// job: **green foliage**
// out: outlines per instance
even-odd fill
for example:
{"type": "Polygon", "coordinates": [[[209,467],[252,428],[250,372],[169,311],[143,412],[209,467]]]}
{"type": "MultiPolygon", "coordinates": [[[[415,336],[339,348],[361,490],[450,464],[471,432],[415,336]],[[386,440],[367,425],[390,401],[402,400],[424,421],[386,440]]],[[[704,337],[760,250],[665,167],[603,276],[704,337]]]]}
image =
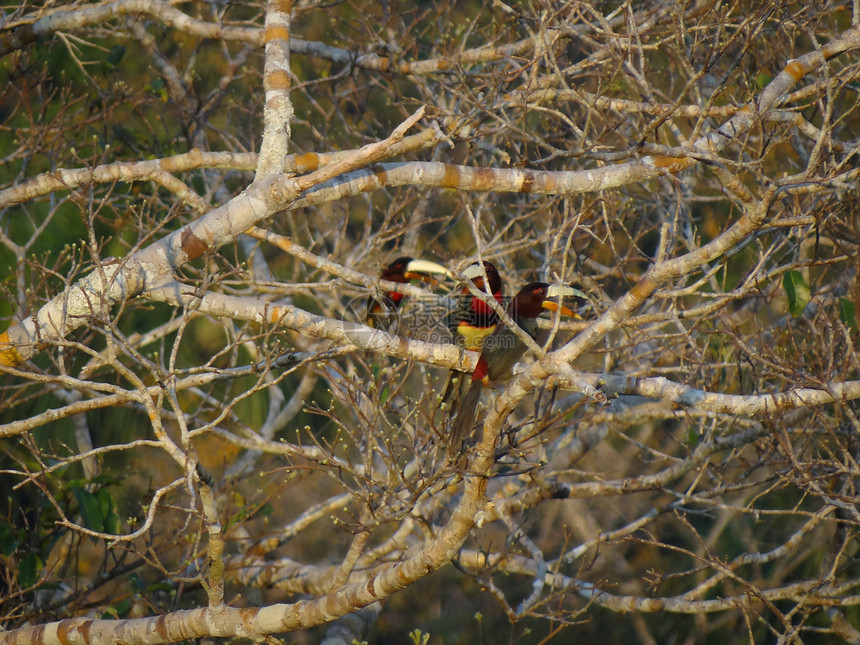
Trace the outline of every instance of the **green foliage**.
{"type": "Polygon", "coordinates": [[[857,330],[858,326],[856,314],[856,305],[853,300],[843,297],[839,297],[839,316],[842,323],[852,330],[857,330]]]}
{"type": "Polygon", "coordinates": [[[130,598],[125,598],[108,607],[102,615],[102,619],[121,618],[127,616],[133,605],[133,600],[130,598]]]}
{"type": "MultiPolygon", "coordinates": [[[[100,475],[87,482],[78,481],[71,482],[69,486],[78,504],[78,510],[84,527],[100,533],[119,534],[122,528],[122,523],[117,511],[116,503],[107,486],[117,485],[120,481],[109,475],[100,475]],[[97,485],[94,493],[84,487],[89,484],[97,485]]],[[[94,536],[93,541],[98,541],[94,536]]]]}
{"type": "Polygon", "coordinates": [[[112,46],[109,51],[107,57],[107,62],[114,67],[118,66],[120,62],[124,56],[126,51],[126,46],[119,44],[112,46]]]}
{"type": "Polygon", "coordinates": [[[0,553],[4,556],[9,556],[14,552],[25,537],[23,529],[17,530],[13,527],[0,521],[0,553]]]}
{"type": "Polygon", "coordinates": [[[73,491],[79,505],[79,509],[84,527],[94,531],[103,532],[105,529],[104,518],[100,501],[95,495],[82,488],[74,488],[73,491]]]}
{"type": "Polygon", "coordinates": [[[783,277],[783,287],[789,300],[789,310],[792,315],[796,317],[801,315],[811,298],[810,288],[801,272],[796,270],[788,270],[783,277]]]}
{"type": "Polygon", "coordinates": [[[28,552],[21,560],[18,567],[18,582],[21,588],[29,588],[35,585],[39,581],[40,575],[44,567],[44,564],[40,557],[34,552],[28,552]]]}

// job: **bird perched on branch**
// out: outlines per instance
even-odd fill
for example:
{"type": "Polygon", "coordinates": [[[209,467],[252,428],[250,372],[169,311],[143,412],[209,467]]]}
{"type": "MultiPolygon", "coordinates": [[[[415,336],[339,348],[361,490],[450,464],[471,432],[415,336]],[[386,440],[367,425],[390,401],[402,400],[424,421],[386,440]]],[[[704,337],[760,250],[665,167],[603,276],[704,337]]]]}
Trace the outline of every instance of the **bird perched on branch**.
{"type": "MultiPolygon", "coordinates": [[[[451,333],[455,343],[461,348],[473,351],[480,351],[487,336],[491,334],[499,322],[499,316],[490,304],[473,294],[466,284],[461,284],[455,304],[449,311],[446,318],[446,325],[451,333]]],[[[471,263],[463,272],[463,276],[477,288],[496,300],[499,304],[503,305],[503,288],[502,279],[494,264],[488,261],[471,263]]],[[[468,380],[453,369],[449,374],[442,398],[443,402],[447,401],[453,391],[455,381],[465,386],[468,380]]],[[[465,395],[465,391],[461,386],[461,393],[465,395]]]]}
{"type": "MultiPolygon", "coordinates": [[[[499,320],[498,314],[488,303],[471,293],[467,286],[463,285],[455,307],[448,315],[446,323],[458,346],[475,351],[480,350],[486,337],[491,334],[499,320]]],[[[482,263],[474,262],[463,271],[463,276],[472,282],[474,286],[496,300],[499,304],[503,304],[503,288],[501,276],[495,266],[489,260],[482,263]]]]}
{"type": "MultiPolygon", "coordinates": [[[[413,281],[430,282],[435,282],[434,276],[453,277],[451,272],[443,266],[435,262],[407,257],[399,257],[380,272],[380,279],[403,284],[413,281]]],[[[404,302],[406,295],[395,291],[388,291],[383,293],[381,297],[372,297],[368,300],[366,318],[369,325],[373,327],[396,331],[398,324],[398,310],[404,302]]]]}
{"type": "MultiPolygon", "coordinates": [[[[485,339],[477,365],[472,375],[470,388],[461,402],[452,428],[448,446],[448,455],[453,458],[460,452],[463,441],[474,425],[477,406],[484,387],[507,376],[528,347],[515,332],[500,321],[493,332],[485,339]]],[[[537,332],[537,318],[544,310],[557,311],[564,315],[578,317],[576,313],[552,298],[560,299],[566,296],[585,297],[581,291],[564,285],[535,282],[526,285],[517,293],[508,306],[507,312],[513,322],[534,339],[537,332]]]]}

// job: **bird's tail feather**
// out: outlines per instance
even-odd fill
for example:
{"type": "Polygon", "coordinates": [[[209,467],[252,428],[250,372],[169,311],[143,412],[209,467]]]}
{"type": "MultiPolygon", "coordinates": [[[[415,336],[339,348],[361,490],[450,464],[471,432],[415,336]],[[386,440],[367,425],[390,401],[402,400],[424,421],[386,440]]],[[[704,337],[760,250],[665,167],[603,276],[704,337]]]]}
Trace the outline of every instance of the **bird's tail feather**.
{"type": "Polygon", "coordinates": [[[460,401],[465,397],[470,383],[471,383],[470,374],[461,372],[455,370],[451,370],[448,375],[441,400],[442,403],[447,403],[457,387],[457,396],[451,403],[449,407],[456,409],[460,401]]]}
{"type": "Polygon", "coordinates": [[[449,439],[448,450],[448,456],[453,459],[460,453],[462,446],[462,442],[471,431],[475,422],[476,411],[483,387],[483,383],[478,380],[472,382],[469,390],[465,397],[461,400],[457,415],[454,421],[449,439]]]}

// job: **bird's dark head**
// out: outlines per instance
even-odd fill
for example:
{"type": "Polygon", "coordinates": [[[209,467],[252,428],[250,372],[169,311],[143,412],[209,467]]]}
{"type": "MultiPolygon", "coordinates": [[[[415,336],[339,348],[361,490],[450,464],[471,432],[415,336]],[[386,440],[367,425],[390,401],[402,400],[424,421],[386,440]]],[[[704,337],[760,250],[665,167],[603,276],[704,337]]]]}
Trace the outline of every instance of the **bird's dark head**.
{"type": "Polygon", "coordinates": [[[414,260],[410,257],[400,257],[395,260],[386,267],[380,272],[380,278],[394,282],[403,283],[409,282],[405,275],[408,264],[414,260]]]}
{"type": "Polygon", "coordinates": [[[525,285],[516,295],[509,306],[509,313],[513,316],[524,318],[537,318],[543,310],[557,311],[564,315],[579,318],[578,314],[566,306],[561,304],[561,300],[566,297],[586,298],[582,292],[575,288],[559,284],[551,284],[543,282],[536,282],[525,285]]]}
{"type": "MultiPolygon", "coordinates": [[[[483,261],[483,265],[478,262],[474,262],[467,267],[463,272],[463,276],[470,280],[479,290],[491,293],[500,299],[502,292],[502,279],[495,265],[488,261],[483,261]],[[489,286],[489,291],[484,287],[487,283],[489,286]]],[[[464,293],[468,293],[468,290],[464,288],[464,293]]]]}

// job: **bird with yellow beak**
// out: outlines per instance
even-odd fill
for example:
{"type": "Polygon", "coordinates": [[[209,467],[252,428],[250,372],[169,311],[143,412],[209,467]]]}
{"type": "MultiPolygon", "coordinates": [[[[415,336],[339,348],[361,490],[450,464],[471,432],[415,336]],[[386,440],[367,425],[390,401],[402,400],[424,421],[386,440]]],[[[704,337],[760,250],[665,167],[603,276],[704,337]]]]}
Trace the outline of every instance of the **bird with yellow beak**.
{"type": "MultiPolygon", "coordinates": [[[[448,454],[452,458],[459,454],[464,440],[473,427],[478,403],[484,387],[509,375],[513,367],[526,351],[527,346],[515,332],[500,321],[493,332],[484,341],[480,356],[471,377],[471,386],[459,406],[449,439],[448,454]]],[[[507,313],[514,323],[534,339],[537,333],[537,319],[544,310],[556,312],[566,316],[579,317],[573,310],[561,304],[560,299],[566,297],[586,298],[585,294],[577,289],[564,285],[535,282],[526,285],[517,293],[508,306],[507,313]]]]}

